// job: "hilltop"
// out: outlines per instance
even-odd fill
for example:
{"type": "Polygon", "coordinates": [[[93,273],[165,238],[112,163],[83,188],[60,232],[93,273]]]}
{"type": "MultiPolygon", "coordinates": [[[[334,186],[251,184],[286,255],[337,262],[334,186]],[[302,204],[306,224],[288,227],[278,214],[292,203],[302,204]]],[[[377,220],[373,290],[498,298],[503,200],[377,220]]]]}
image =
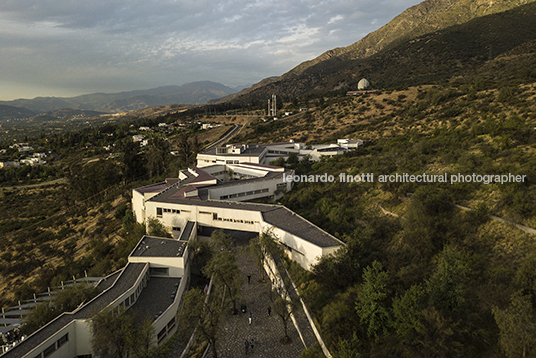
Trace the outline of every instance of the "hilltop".
{"type": "MultiPolygon", "coordinates": [[[[486,61],[496,58],[519,47],[518,52],[523,51],[524,46],[535,40],[536,7],[533,1],[486,2],[473,0],[447,1],[428,0],[407,10],[383,27],[350,46],[328,51],[315,59],[301,64],[279,77],[272,77],[236,94],[222,98],[217,101],[232,101],[240,103],[253,103],[275,93],[288,98],[356,89],[358,81],[365,76],[376,88],[395,87],[444,81],[456,76],[467,76],[469,72],[484,65],[486,61]]],[[[533,62],[517,70],[525,71],[533,62]]],[[[525,54],[533,53],[526,49],[525,54]]]]}

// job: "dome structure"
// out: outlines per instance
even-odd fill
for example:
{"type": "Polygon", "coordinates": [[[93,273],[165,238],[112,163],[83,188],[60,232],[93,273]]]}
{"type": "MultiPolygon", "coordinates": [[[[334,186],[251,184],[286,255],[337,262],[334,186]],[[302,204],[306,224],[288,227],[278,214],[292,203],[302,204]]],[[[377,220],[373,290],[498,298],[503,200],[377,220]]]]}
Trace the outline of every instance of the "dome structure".
{"type": "Polygon", "coordinates": [[[358,83],[358,90],[364,90],[370,87],[370,83],[367,79],[363,78],[358,83]]]}

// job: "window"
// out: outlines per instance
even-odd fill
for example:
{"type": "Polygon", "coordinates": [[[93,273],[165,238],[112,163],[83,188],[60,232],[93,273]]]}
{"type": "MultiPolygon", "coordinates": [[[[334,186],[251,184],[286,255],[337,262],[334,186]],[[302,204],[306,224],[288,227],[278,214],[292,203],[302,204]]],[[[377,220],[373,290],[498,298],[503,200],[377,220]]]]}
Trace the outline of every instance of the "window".
{"type": "Polygon", "coordinates": [[[66,334],[57,341],[57,346],[58,348],[65,344],[67,341],[68,343],[69,338],[68,337],[68,333],[66,334]]]}
{"type": "Polygon", "coordinates": [[[166,328],[165,326],[158,334],[157,336],[158,340],[158,344],[159,343],[165,338],[167,333],[166,328]]]}
{"type": "Polygon", "coordinates": [[[168,323],[167,325],[168,331],[172,329],[173,328],[174,328],[176,321],[176,320],[174,316],[168,323]]]}
{"type": "Polygon", "coordinates": [[[158,217],[162,217],[162,208],[158,208],[157,206],[156,211],[157,218],[158,217]]]}
{"type": "Polygon", "coordinates": [[[212,214],[212,213],[204,211],[199,211],[199,214],[205,214],[209,215],[212,214]]]}
{"type": "Polygon", "coordinates": [[[55,351],[56,351],[56,343],[54,343],[47,348],[46,348],[44,352],[44,356],[45,358],[49,356],[55,351]]]}
{"type": "Polygon", "coordinates": [[[154,268],[150,268],[150,274],[153,276],[169,276],[169,268],[165,267],[152,267],[154,268]]]}
{"type": "Polygon", "coordinates": [[[218,216],[217,213],[213,213],[213,220],[218,220],[218,216]]]}

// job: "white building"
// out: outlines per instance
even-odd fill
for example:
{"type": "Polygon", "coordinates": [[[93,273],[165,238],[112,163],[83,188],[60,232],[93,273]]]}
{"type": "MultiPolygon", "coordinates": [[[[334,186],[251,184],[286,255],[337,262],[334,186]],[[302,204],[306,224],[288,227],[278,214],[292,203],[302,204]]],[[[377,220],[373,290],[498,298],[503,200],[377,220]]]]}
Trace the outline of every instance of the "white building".
{"type": "Polygon", "coordinates": [[[344,244],[335,237],[283,206],[252,203],[242,201],[265,197],[276,198],[291,188],[292,183],[285,180],[285,176],[295,174],[283,168],[253,163],[211,165],[201,169],[194,167],[182,171],[178,178],[169,179],[164,182],[133,190],[132,205],[136,220],[142,224],[149,218],[156,218],[172,231],[173,239],[144,236],[130,254],[127,265],[122,269],[100,281],[96,286],[103,292],[71,313],[64,313],[34,333],[4,354],[1,358],[62,358],[67,357],[88,358],[92,357],[90,321],[94,315],[105,309],[121,311],[126,309],[134,311],[151,320],[154,330],[153,344],[159,345],[176,332],[178,324],[176,317],[182,295],[189,283],[190,271],[190,253],[188,243],[197,238],[198,234],[215,229],[242,231],[252,234],[271,233],[291,258],[307,270],[323,256],[333,253],[344,244]]]}
{"type": "Polygon", "coordinates": [[[197,155],[197,167],[203,167],[215,164],[230,164],[247,163],[268,164],[280,157],[287,159],[292,152],[297,155],[299,159],[307,158],[313,161],[318,161],[323,157],[331,157],[336,155],[340,155],[352,150],[357,150],[359,146],[363,146],[363,141],[356,139],[338,139],[337,144],[315,145],[308,146],[303,143],[294,142],[294,141],[280,143],[260,144],[230,144],[224,147],[210,149],[197,155]]]}
{"type": "Polygon", "coordinates": [[[181,236],[176,239],[172,239],[144,236],[129,256],[128,263],[124,268],[101,280],[96,287],[103,291],[93,299],[72,312],[61,315],[22,341],[2,356],[2,358],[44,358],[89,357],[93,355],[91,344],[92,335],[90,322],[93,316],[104,309],[121,310],[129,309],[136,312],[144,319],[150,319],[154,328],[153,345],[161,345],[176,332],[178,324],[176,316],[182,295],[188,285],[190,274],[188,242],[196,237],[197,227],[195,222],[186,223],[181,236]]]}
{"type": "Polygon", "coordinates": [[[265,160],[268,150],[266,147],[260,145],[242,144],[234,144],[223,147],[216,147],[200,153],[197,156],[197,167],[204,167],[216,164],[234,164],[245,163],[266,164],[265,160]]]}
{"type": "Polygon", "coordinates": [[[256,233],[271,232],[285,249],[290,257],[306,269],[310,269],[321,256],[333,253],[344,244],[341,241],[285,207],[280,205],[249,203],[243,201],[267,197],[276,197],[291,189],[292,183],[285,180],[285,176],[292,176],[294,171],[286,171],[282,168],[270,166],[246,163],[238,165],[224,165],[199,168],[191,168],[182,172],[178,181],[170,181],[133,190],[132,207],[137,221],[143,223],[149,218],[155,218],[172,231],[174,237],[179,237],[188,222],[196,222],[200,230],[204,228],[215,228],[256,233]],[[243,176],[247,179],[223,181],[225,177],[230,178],[237,178],[243,176]]]}

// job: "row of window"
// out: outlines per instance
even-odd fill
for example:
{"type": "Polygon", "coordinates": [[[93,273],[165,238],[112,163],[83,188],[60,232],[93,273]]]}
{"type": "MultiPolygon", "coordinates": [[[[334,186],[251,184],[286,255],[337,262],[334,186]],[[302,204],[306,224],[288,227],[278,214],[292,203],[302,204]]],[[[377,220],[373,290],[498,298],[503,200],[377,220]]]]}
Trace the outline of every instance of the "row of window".
{"type": "Polygon", "coordinates": [[[39,358],[43,357],[45,358],[50,356],[51,355],[58,349],[62,346],[69,341],[69,335],[67,332],[65,335],[60,338],[55,342],[48,347],[42,352],[38,354],[35,358],[39,358]]]}
{"type": "Polygon", "coordinates": [[[176,319],[174,316],[168,323],[157,335],[158,344],[160,344],[165,338],[168,334],[169,332],[169,335],[174,328],[175,328],[176,324],[176,319]]]}
{"type": "Polygon", "coordinates": [[[269,189],[267,188],[263,188],[265,189],[261,189],[253,191],[244,192],[227,195],[220,196],[220,200],[223,200],[233,198],[242,197],[252,195],[269,192],[269,189]]]}
{"type": "Polygon", "coordinates": [[[253,224],[256,222],[249,220],[238,219],[224,218],[218,217],[217,213],[212,213],[213,215],[213,220],[217,220],[227,222],[243,223],[248,224],[253,224]]]}
{"type": "MultiPolygon", "coordinates": [[[[178,209],[173,209],[156,207],[156,213],[157,217],[161,218],[163,215],[163,213],[180,214],[181,212],[182,211],[178,209]]],[[[182,210],[183,213],[189,213],[192,211],[188,210],[182,210]]]]}
{"type": "Polygon", "coordinates": [[[282,151],[268,150],[268,153],[273,154],[280,154],[287,155],[290,153],[287,151],[282,151]]]}

